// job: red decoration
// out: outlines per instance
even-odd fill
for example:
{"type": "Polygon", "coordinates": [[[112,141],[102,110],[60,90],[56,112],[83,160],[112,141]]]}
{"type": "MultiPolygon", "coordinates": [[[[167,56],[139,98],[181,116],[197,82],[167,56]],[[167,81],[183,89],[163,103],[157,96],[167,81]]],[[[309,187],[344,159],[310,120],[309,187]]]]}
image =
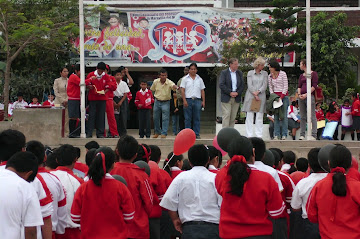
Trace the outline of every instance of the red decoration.
{"type": "Polygon", "coordinates": [[[188,151],[194,144],[196,140],[196,135],[194,131],[191,129],[188,128],[181,130],[176,137],[174,143],[174,148],[173,153],[176,155],[180,155],[188,151]]]}

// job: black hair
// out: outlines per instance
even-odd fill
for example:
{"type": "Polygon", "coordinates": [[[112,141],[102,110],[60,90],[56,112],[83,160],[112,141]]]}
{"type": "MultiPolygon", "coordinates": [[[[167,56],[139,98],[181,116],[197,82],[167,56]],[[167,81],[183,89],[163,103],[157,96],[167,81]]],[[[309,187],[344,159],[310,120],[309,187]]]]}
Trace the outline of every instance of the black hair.
{"type": "Polygon", "coordinates": [[[57,151],[57,161],[59,166],[67,166],[72,165],[75,161],[77,157],[77,155],[76,150],[74,146],[67,144],[63,144],[65,145],[60,146],[57,151]]]}
{"type": "Polygon", "coordinates": [[[196,63],[194,62],[189,65],[189,69],[192,67],[190,66],[195,66],[196,69],[198,69],[198,67],[196,63]]]}
{"type": "Polygon", "coordinates": [[[315,106],[321,105],[320,101],[319,103],[318,101],[315,106]]]}
{"type": "Polygon", "coordinates": [[[120,66],[117,70],[117,72],[120,72],[124,70],[126,68],[124,66],[120,66]]]}
{"type": "Polygon", "coordinates": [[[149,160],[151,154],[151,150],[149,146],[145,144],[139,144],[138,147],[137,155],[133,162],[134,163],[138,161],[143,161],[147,163],[149,160]],[[146,150],[146,152],[144,151],[146,150]],[[145,150],[144,149],[145,147],[145,150]]]}
{"type": "Polygon", "coordinates": [[[188,152],[188,156],[190,163],[194,166],[205,166],[208,164],[209,160],[209,155],[208,150],[206,146],[202,144],[198,144],[200,145],[195,145],[190,148],[188,152]]]}
{"type": "Polygon", "coordinates": [[[159,73],[159,75],[163,73],[167,73],[167,70],[163,68],[162,67],[159,71],[158,75],[159,73]]]}
{"type": "Polygon", "coordinates": [[[80,64],[76,64],[74,67],[75,72],[76,71],[80,71],[80,64]]]}
{"type": "Polygon", "coordinates": [[[28,142],[27,141],[26,147],[26,151],[31,152],[36,156],[38,161],[38,165],[39,165],[43,164],[45,156],[45,149],[44,145],[41,142],[33,140],[28,142]]]}
{"type": "Polygon", "coordinates": [[[49,154],[48,154],[47,158],[45,162],[45,166],[50,168],[51,169],[56,169],[58,167],[57,158],[57,153],[56,155],[57,149],[53,149],[53,152],[49,154]]]}
{"type": "Polygon", "coordinates": [[[219,166],[219,168],[222,163],[222,156],[221,151],[217,149],[213,146],[207,146],[208,148],[209,155],[210,161],[216,157],[218,157],[219,166]]]}
{"type": "Polygon", "coordinates": [[[97,149],[95,153],[95,156],[89,168],[88,174],[89,178],[93,180],[94,184],[98,186],[101,186],[101,182],[107,172],[112,169],[113,165],[115,161],[115,154],[113,150],[111,148],[107,147],[102,147],[98,149],[97,149]],[[103,154],[105,158],[105,165],[106,169],[104,171],[103,164],[103,154]]]}
{"type": "Polygon", "coordinates": [[[308,157],[308,162],[310,167],[314,173],[323,172],[323,170],[319,163],[318,156],[319,152],[321,148],[313,148],[308,152],[307,159],[308,157]]]}
{"type": "Polygon", "coordinates": [[[89,141],[89,142],[85,144],[85,148],[89,150],[93,148],[97,149],[101,146],[95,141],[89,141]]]}
{"type": "Polygon", "coordinates": [[[103,62],[99,62],[97,65],[96,69],[105,70],[106,68],[106,64],[103,62]]]}
{"type": "Polygon", "coordinates": [[[144,18],[143,18],[138,22],[144,21],[149,22],[148,19],[144,18]]]}
{"type": "Polygon", "coordinates": [[[88,150],[87,154],[86,152],[85,161],[87,166],[90,167],[91,163],[93,160],[95,156],[95,153],[97,149],[93,148],[89,150],[88,150]]]}
{"type": "MultiPolygon", "coordinates": [[[[230,182],[229,181],[231,190],[228,193],[236,195],[240,197],[243,193],[245,183],[250,178],[251,170],[247,164],[242,162],[232,162],[229,167],[227,174],[231,177],[230,182]]],[[[230,158],[236,155],[241,155],[245,157],[246,161],[250,161],[253,154],[253,146],[251,140],[243,136],[239,136],[241,137],[236,138],[229,144],[229,148],[228,153],[230,158]]]]}
{"type": "Polygon", "coordinates": [[[134,137],[127,135],[123,135],[118,141],[117,146],[116,148],[121,159],[126,160],[130,160],[137,154],[138,148],[138,142],[134,137]]]}
{"type": "Polygon", "coordinates": [[[334,101],[332,101],[329,106],[328,111],[331,113],[335,113],[336,111],[336,107],[335,109],[336,102],[334,101]]]}
{"type": "Polygon", "coordinates": [[[302,157],[301,157],[297,159],[295,165],[296,165],[296,169],[299,171],[304,172],[306,172],[308,168],[309,163],[308,165],[308,160],[306,158],[302,157]]]}
{"type": "Polygon", "coordinates": [[[79,147],[75,147],[76,153],[77,156],[75,157],[80,158],[81,154],[81,149],[79,147]]]}
{"type": "Polygon", "coordinates": [[[292,106],[296,106],[298,103],[297,99],[296,101],[292,101],[291,104],[292,106]]]}
{"type": "Polygon", "coordinates": [[[179,161],[183,160],[183,155],[173,155],[173,152],[170,152],[168,155],[166,160],[164,161],[164,170],[168,172],[171,177],[171,167],[174,167],[178,160],[179,161]],[[171,159],[168,163],[168,160],[170,159],[171,157],[171,159]],[[169,164],[165,167],[165,166],[167,163],[169,164]]]}
{"type": "Polygon", "coordinates": [[[275,160],[274,165],[276,169],[279,165],[279,164],[283,157],[283,153],[282,150],[281,150],[278,148],[270,148],[269,150],[274,154],[275,160]]]}
{"type": "Polygon", "coordinates": [[[161,157],[161,149],[156,145],[149,145],[149,147],[151,150],[150,160],[155,162],[158,163],[161,157]]]}
{"type": "Polygon", "coordinates": [[[280,69],[280,64],[275,60],[271,60],[269,63],[269,67],[276,69],[274,70],[276,71],[280,71],[281,67],[280,69]]]}
{"type": "Polygon", "coordinates": [[[181,169],[181,170],[186,171],[193,169],[192,168],[191,164],[190,163],[189,159],[184,159],[183,161],[183,165],[181,169]]]}
{"type": "Polygon", "coordinates": [[[262,162],[266,165],[271,166],[269,167],[274,167],[275,163],[275,157],[272,151],[268,150],[266,150],[264,155],[264,159],[263,157],[262,162]]]}
{"type": "Polygon", "coordinates": [[[18,172],[25,173],[23,172],[28,172],[32,171],[32,173],[27,180],[28,182],[32,182],[35,178],[38,171],[38,162],[37,158],[33,153],[29,152],[17,152],[7,161],[6,168],[12,167],[13,168],[18,172]]]}
{"type": "Polygon", "coordinates": [[[15,154],[17,152],[22,151],[22,150],[25,146],[26,141],[25,137],[23,133],[19,131],[11,129],[3,130],[0,134],[0,162],[9,160],[11,156],[15,154]]]}
{"type": "Polygon", "coordinates": [[[287,151],[283,152],[283,159],[284,163],[288,164],[295,163],[296,159],[296,156],[294,152],[292,151],[287,151]]]}
{"type": "Polygon", "coordinates": [[[140,81],[140,85],[142,83],[146,83],[147,85],[147,80],[145,79],[141,79],[140,81]]]}
{"type": "MultiPolygon", "coordinates": [[[[351,167],[352,160],[352,156],[350,151],[344,146],[340,145],[336,145],[330,152],[330,157],[329,161],[330,163],[330,168],[333,169],[337,167],[340,167],[346,170],[351,167]]],[[[334,172],[333,176],[332,177],[333,180],[332,191],[336,196],[342,196],[342,197],[346,196],[347,192],[346,177],[344,173],[340,172],[334,172]]]]}
{"type": "Polygon", "coordinates": [[[255,149],[255,161],[262,161],[263,158],[266,150],[266,146],[264,141],[260,138],[256,137],[252,137],[248,139],[250,140],[252,144],[254,149],[255,149]]]}
{"type": "Polygon", "coordinates": [[[59,72],[61,73],[64,69],[70,70],[67,68],[69,67],[62,67],[59,72]]]}
{"type": "Polygon", "coordinates": [[[355,99],[359,99],[359,94],[356,92],[355,91],[352,95],[352,97],[357,98],[355,99]]]}
{"type": "Polygon", "coordinates": [[[349,99],[345,99],[343,103],[346,104],[344,103],[349,103],[350,105],[350,100],[349,99]]]}

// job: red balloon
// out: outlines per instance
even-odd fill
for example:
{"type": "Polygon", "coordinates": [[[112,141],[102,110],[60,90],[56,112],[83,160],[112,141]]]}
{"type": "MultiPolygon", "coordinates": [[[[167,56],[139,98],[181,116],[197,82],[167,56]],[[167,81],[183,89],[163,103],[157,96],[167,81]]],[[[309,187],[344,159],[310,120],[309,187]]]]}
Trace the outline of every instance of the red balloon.
{"type": "Polygon", "coordinates": [[[226,155],[228,153],[226,152],[222,149],[221,148],[218,144],[217,140],[217,136],[215,136],[213,140],[213,146],[221,152],[222,156],[226,155]]]}
{"type": "Polygon", "coordinates": [[[186,128],[186,129],[181,130],[177,135],[174,142],[174,148],[173,153],[176,155],[180,155],[188,151],[194,144],[196,140],[196,136],[195,132],[191,129],[190,128],[186,128]]]}

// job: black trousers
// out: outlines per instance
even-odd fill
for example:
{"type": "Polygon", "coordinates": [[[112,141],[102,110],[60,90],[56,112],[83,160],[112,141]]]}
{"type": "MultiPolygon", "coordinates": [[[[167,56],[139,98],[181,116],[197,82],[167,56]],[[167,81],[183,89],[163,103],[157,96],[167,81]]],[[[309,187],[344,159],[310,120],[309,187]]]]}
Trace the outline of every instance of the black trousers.
{"type": "Polygon", "coordinates": [[[149,218],[149,227],[150,235],[150,239],[160,239],[160,218],[149,218]]]}
{"type": "Polygon", "coordinates": [[[143,138],[145,135],[148,139],[149,138],[151,134],[151,130],[150,126],[151,122],[151,109],[138,109],[139,128],[139,134],[140,138],[143,138]]]}
{"type": "Polygon", "coordinates": [[[208,238],[215,239],[220,239],[219,234],[219,225],[217,224],[212,224],[192,225],[187,225],[185,224],[187,223],[183,224],[183,228],[182,239],[210,239],[208,238]]]}
{"type": "Polygon", "coordinates": [[[89,101],[89,118],[87,128],[87,137],[91,137],[94,129],[96,126],[96,133],[97,137],[104,137],[105,123],[105,122],[106,100],[99,100],[97,101],[89,101]]]}

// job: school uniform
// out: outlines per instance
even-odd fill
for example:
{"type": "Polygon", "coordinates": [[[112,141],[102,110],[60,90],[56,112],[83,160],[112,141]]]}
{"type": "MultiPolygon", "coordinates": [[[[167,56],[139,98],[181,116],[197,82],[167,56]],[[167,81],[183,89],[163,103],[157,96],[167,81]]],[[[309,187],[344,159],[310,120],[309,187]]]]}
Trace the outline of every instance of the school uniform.
{"type": "MultiPolygon", "coordinates": [[[[315,111],[317,121],[321,121],[326,119],[325,118],[324,113],[322,109],[317,110],[316,108],[315,111]]],[[[320,128],[318,129],[317,130],[317,138],[319,141],[322,134],[324,128],[320,128]]]]}
{"type": "Polygon", "coordinates": [[[300,127],[300,123],[298,122],[297,122],[300,118],[299,112],[298,108],[292,105],[291,104],[288,108],[287,112],[288,124],[288,129],[291,130],[294,128],[298,129],[300,127]]]}
{"type": "Polygon", "coordinates": [[[294,230],[295,230],[294,234],[299,234],[299,239],[302,236],[309,236],[309,238],[317,237],[319,235],[318,226],[315,224],[313,224],[308,220],[306,204],[308,200],[310,194],[313,188],[316,184],[327,176],[327,173],[312,173],[307,177],[299,181],[295,188],[293,192],[293,196],[291,202],[291,207],[294,209],[302,209],[302,216],[303,221],[299,220],[301,223],[296,224],[294,230]]]}
{"type": "Polygon", "coordinates": [[[172,179],[175,179],[180,173],[185,172],[179,168],[175,166],[173,167],[171,167],[170,170],[170,175],[172,179]]]}
{"type": "Polygon", "coordinates": [[[40,206],[38,198],[34,189],[28,182],[21,178],[15,173],[9,170],[2,170],[0,173],[0,221],[1,219],[0,228],[0,234],[2,238],[24,238],[24,227],[31,227],[43,225],[43,218],[42,218],[40,206]]]}
{"type": "Polygon", "coordinates": [[[55,101],[46,100],[48,101],[44,101],[42,105],[45,106],[49,106],[54,107],[55,105],[55,101]]]}
{"type": "Polygon", "coordinates": [[[22,100],[23,101],[16,101],[10,106],[12,107],[8,107],[11,109],[9,113],[10,116],[14,115],[13,114],[13,110],[16,109],[25,109],[25,106],[28,106],[28,103],[26,101],[22,100]]]}
{"type": "Polygon", "coordinates": [[[151,132],[150,123],[151,125],[151,110],[152,106],[150,106],[154,103],[154,99],[152,94],[150,90],[146,89],[144,91],[141,89],[136,93],[135,104],[138,110],[139,128],[139,134],[140,138],[142,138],[146,135],[147,138],[150,138],[151,132]]]}
{"type": "Polygon", "coordinates": [[[228,174],[229,164],[228,164],[220,170],[216,177],[215,183],[217,191],[223,198],[220,213],[220,224],[219,226],[221,238],[241,238],[261,236],[267,236],[271,237],[273,230],[272,222],[269,220],[269,216],[272,218],[280,218],[286,207],[282,199],[279,191],[279,187],[269,173],[266,173],[259,170],[253,165],[249,165],[251,172],[249,178],[245,184],[243,195],[240,197],[230,193],[227,193],[231,190],[229,182],[230,178],[228,174]]]}
{"type": "Polygon", "coordinates": [[[129,224],[128,229],[128,238],[149,238],[149,216],[151,212],[153,205],[153,197],[152,188],[149,182],[149,178],[145,172],[137,166],[133,164],[129,163],[123,163],[117,162],[114,167],[114,169],[109,173],[112,175],[119,175],[125,178],[125,179],[128,184],[128,188],[133,198],[135,205],[136,210],[133,223],[129,224]]]}
{"type": "Polygon", "coordinates": [[[190,170],[183,172],[174,179],[165,194],[159,205],[171,211],[177,211],[183,226],[182,238],[199,238],[200,234],[204,238],[219,238],[219,230],[218,226],[220,218],[220,208],[222,200],[221,196],[217,192],[215,186],[215,179],[216,175],[210,172],[203,166],[195,166],[190,170]]]}
{"type": "Polygon", "coordinates": [[[130,192],[124,184],[114,179],[111,175],[107,173],[101,182],[101,186],[95,185],[91,179],[80,186],[76,192],[71,209],[71,218],[74,223],[81,225],[81,238],[86,239],[95,239],[99,238],[114,239],[123,239],[127,238],[128,226],[127,224],[131,223],[134,218],[135,210],[135,205],[130,192]]]}
{"type": "Polygon", "coordinates": [[[40,175],[44,181],[51,194],[53,201],[52,200],[53,213],[51,214],[52,228],[53,233],[55,236],[55,232],[59,234],[65,233],[66,221],[67,210],[66,205],[66,199],[65,192],[63,186],[60,181],[56,176],[52,174],[43,167],[39,167],[38,171],[38,175],[40,175]]]}
{"type": "Polygon", "coordinates": [[[313,223],[318,223],[321,237],[322,239],[339,238],[360,238],[360,212],[359,208],[360,202],[360,191],[359,193],[360,182],[347,176],[346,179],[346,186],[347,192],[345,197],[336,196],[332,191],[333,179],[332,180],[333,174],[329,174],[322,180],[315,185],[310,194],[306,207],[308,219],[313,223]]]}
{"type": "Polygon", "coordinates": [[[42,105],[39,103],[31,103],[27,106],[32,107],[37,107],[42,105]]]}
{"type": "Polygon", "coordinates": [[[105,125],[105,120],[106,102],[108,98],[105,94],[100,94],[96,92],[104,90],[111,90],[111,84],[110,76],[103,72],[103,74],[99,75],[97,70],[89,73],[86,78],[90,81],[90,83],[94,88],[90,90],[88,94],[89,108],[89,117],[87,131],[87,137],[92,137],[93,129],[96,128],[96,134],[98,138],[104,137],[105,125]],[[94,75],[97,79],[91,79],[94,75]]]}
{"type": "Polygon", "coordinates": [[[278,171],[271,167],[267,165],[266,165],[261,161],[255,161],[253,165],[254,166],[259,170],[265,172],[269,173],[271,175],[278,185],[279,190],[280,192],[284,190],[284,189],[279,176],[278,171]]]}
{"type": "Polygon", "coordinates": [[[76,161],[75,165],[74,166],[73,170],[72,170],[75,175],[83,179],[84,179],[88,172],[89,168],[87,165],[79,161],[76,161]]]}
{"type": "MultiPolygon", "coordinates": [[[[127,122],[128,118],[127,117],[129,105],[129,100],[125,99],[120,107],[121,108],[115,108],[114,112],[115,114],[115,118],[117,123],[117,127],[119,135],[123,135],[127,134],[127,129],[126,131],[127,126],[127,122]]],[[[124,94],[130,94],[130,91],[128,85],[125,81],[121,80],[119,81],[121,82],[117,83],[117,87],[115,91],[113,92],[114,94],[113,102],[118,103],[124,96],[124,94]]]]}
{"type": "Polygon", "coordinates": [[[214,165],[209,165],[208,168],[209,171],[216,174],[219,172],[219,168],[218,170],[214,165]]]}
{"type": "MultiPolygon", "coordinates": [[[[333,113],[329,112],[326,113],[326,118],[328,121],[332,121],[341,122],[341,111],[339,110],[333,113]]],[[[334,140],[338,140],[338,126],[337,126],[333,136],[334,140]]]]}
{"type": "MultiPolygon", "coordinates": [[[[109,90],[105,93],[106,99],[107,97],[106,104],[106,111],[107,119],[109,127],[109,130],[112,137],[117,136],[119,136],[117,125],[114,113],[114,109],[113,102],[114,95],[113,91],[115,91],[117,87],[116,81],[114,77],[109,75],[109,84],[108,82],[109,88],[108,87],[109,90]]],[[[107,133],[104,133],[104,137],[106,134],[107,133]]]]}
{"type": "MultiPolygon", "coordinates": [[[[351,127],[355,130],[360,130],[360,100],[356,98],[352,104],[352,109],[351,114],[353,118],[353,127],[351,127]]],[[[360,133],[357,133],[357,140],[360,141],[360,133]]]]}
{"type": "Polygon", "coordinates": [[[67,207],[66,224],[65,233],[63,234],[56,234],[56,239],[71,239],[80,238],[81,233],[80,232],[80,227],[79,225],[74,223],[71,219],[70,212],[74,197],[76,191],[84,181],[80,178],[75,175],[72,170],[64,166],[58,166],[55,171],[52,171],[52,175],[53,174],[58,177],[58,178],[62,184],[65,190],[66,196],[66,209],[67,207]]]}

